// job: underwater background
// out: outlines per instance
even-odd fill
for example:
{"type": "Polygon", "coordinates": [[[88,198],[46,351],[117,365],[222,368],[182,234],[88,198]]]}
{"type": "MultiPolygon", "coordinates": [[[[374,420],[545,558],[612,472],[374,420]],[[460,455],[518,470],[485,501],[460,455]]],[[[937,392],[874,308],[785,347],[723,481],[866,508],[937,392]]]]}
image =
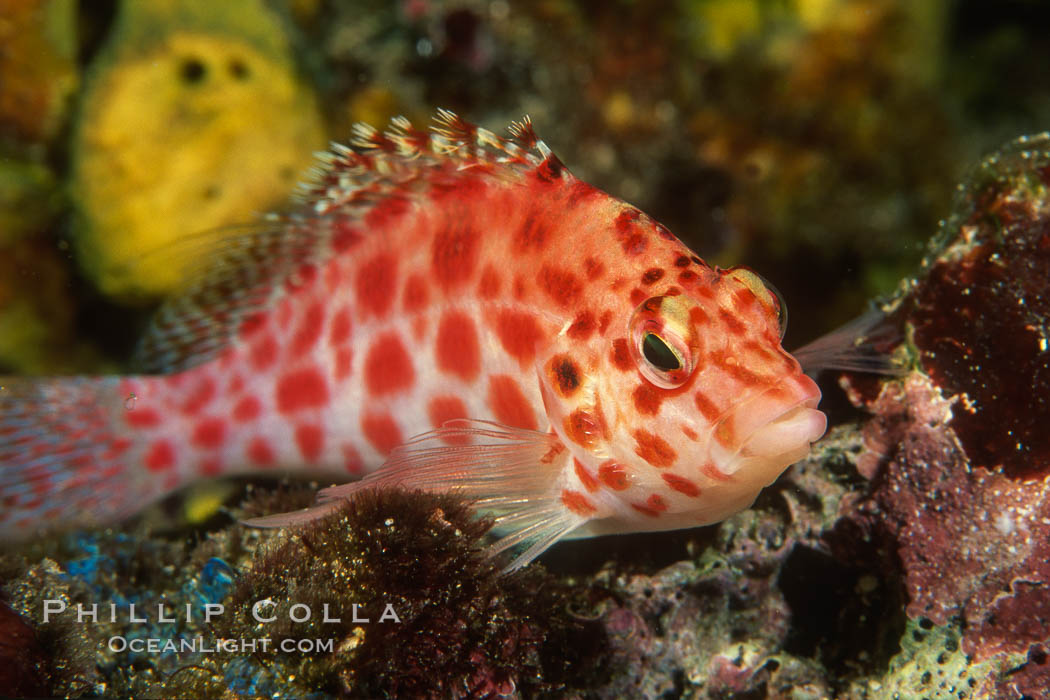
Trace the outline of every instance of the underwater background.
{"type": "Polygon", "coordinates": [[[179,272],[156,254],[183,238],[284,208],[319,149],[347,138],[355,121],[381,126],[399,114],[422,126],[442,106],[494,131],[525,115],[575,175],[652,214],[711,264],[752,266],[780,288],[791,313],[785,348],[798,347],[878,304],[899,334],[896,356],[911,371],[891,378],[827,373],[820,378],[833,428],[812,454],[761,495],[754,508],[715,526],[691,531],[562,543],[524,571],[505,578],[481,551],[486,528],[451,498],[378,495],[296,537],[248,531],[236,519],[301,506],[313,492],[296,484],[220,482],[185,491],[117,529],[73,533],[0,551],[0,689],[12,695],[254,697],[1041,698],[1050,686],[1050,352],[1050,143],[1038,134],[1050,127],[1050,5],[1037,1],[897,0],[462,1],[198,0],[0,0],[0,375],[123,372],[152,309],[180,286],[179,272]],[[174,653],[113,651],[112,638],[258,638],[336,639],[332,650],[174,653]],[[127,605],[154,611],[161,600],[178,609],[223,603],[229,612],[218,620],[128,621],[127,605]],[[119,607],[119,619],[92,624],[40,618],[47,600],[119,607]],[[347,611],[357,603],[369,623],[290,623],[294,602],[347,611]],[[259,629],[249,609],[270,598],[280,621],[259,629]],[[401,622],[377,622],[389,602],[401,622]]]}

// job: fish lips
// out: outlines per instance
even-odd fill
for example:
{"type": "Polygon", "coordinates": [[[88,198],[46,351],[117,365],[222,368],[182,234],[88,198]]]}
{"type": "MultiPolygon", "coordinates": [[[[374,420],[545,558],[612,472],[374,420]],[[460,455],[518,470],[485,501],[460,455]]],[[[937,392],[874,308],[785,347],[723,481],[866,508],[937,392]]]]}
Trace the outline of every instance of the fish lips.
{"type": "Polygon", "coordinates": [[[741,449],[742,454],[751,457],[774,459],[778,457],[799,454],[794,459],[786,460],[788,464],[804,456],[812,443],[819,439],[825,432],[827,423],[826,416],[816,408],[818,399],[808,399],[798,405],[790,408],[752,433],[744,442],[741,449]]]}
{"type": "Polygon", "coordinates": [[[827,425],[826,416],[816,408],[822,395],[816,384],[808,376],[800,375],[787,380],[789,384],[782,386],[778,392],[765,394],[737,409],[733,418],[740,446],[737,457],[745,460],[760,459],[787,465],[805,456],[811,444],[823,436],[827,425]]]}

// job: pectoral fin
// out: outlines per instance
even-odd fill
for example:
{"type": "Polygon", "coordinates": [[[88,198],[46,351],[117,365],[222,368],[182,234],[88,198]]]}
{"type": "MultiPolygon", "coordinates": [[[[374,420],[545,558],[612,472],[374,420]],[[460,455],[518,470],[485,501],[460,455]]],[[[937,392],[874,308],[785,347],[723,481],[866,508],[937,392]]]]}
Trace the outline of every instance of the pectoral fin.
{"type": "Polygon", "coordinates": [[[493,515],[499,538],[490,549],[494,555],[516,546],[524,548],[506,568],[508,572],[524,565],[588,519],[566,509],[559,498],[561,477],[570,459],[568,452],[555,435],[483,421],[461,419],[448,422],[438,429],[418,436],[395,449],[381,468],[359,481],[326,488],[319,492],[317,504],[304,510],[247,520],[245,524],[255,527],[286,527],[307,523],[333,512],[360,490],[378,488],[399,488],[432,492],[453,492],[473,501],[477,508],[493,515]]]}

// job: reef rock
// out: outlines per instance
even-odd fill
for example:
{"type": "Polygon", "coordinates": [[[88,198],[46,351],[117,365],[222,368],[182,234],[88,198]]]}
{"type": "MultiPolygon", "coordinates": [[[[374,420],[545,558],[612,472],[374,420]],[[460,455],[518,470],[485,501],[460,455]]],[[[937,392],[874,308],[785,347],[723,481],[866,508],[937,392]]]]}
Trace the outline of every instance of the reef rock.
{"type": "Polygon", "coordinates": [[[961,647],[974,663],[997,660],[999,692],[1016,697],[1046,686],[1046,644],[1050,636],[1050,383],[1050,135],[1018,139],[984,161],[960,189],[953,215],[944,223],[920,278],[911,282],[895,303],[891,318],[906,334],[915,372],[875,387],[854,379],[843,380],[854,402],[875,414],[862,430],[868,450],[857,469],[870,479],[870,495],[858,501],[840,531],[853,523],[896,552],[908,599],[906,611],[909,618],[940,626],[952,624],[962,628],[961,647]]]}

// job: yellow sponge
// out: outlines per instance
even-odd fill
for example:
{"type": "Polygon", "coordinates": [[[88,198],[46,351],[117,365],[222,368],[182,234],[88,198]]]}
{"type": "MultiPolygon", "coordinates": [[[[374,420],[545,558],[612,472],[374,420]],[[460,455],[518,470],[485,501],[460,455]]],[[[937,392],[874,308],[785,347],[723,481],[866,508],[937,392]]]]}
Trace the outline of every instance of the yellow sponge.
{"type": "Polygon", "coordinates": [[[87,75],[79,122],[74,132],[72,193],[79,214],[73,242],[82,266],[103,292],[126,301],[164,295],[179,286],[185,265],[164,255],[164,249],[195,233],[211,230],[210,236],[222,236],[217,227],[244,222],[285,201],[325,135],[313,93],[299,80],[280,20],[258,0],[233,3],[184,0],[156,0],[152,2],[124,2],[110,41],[87,75]]]}

